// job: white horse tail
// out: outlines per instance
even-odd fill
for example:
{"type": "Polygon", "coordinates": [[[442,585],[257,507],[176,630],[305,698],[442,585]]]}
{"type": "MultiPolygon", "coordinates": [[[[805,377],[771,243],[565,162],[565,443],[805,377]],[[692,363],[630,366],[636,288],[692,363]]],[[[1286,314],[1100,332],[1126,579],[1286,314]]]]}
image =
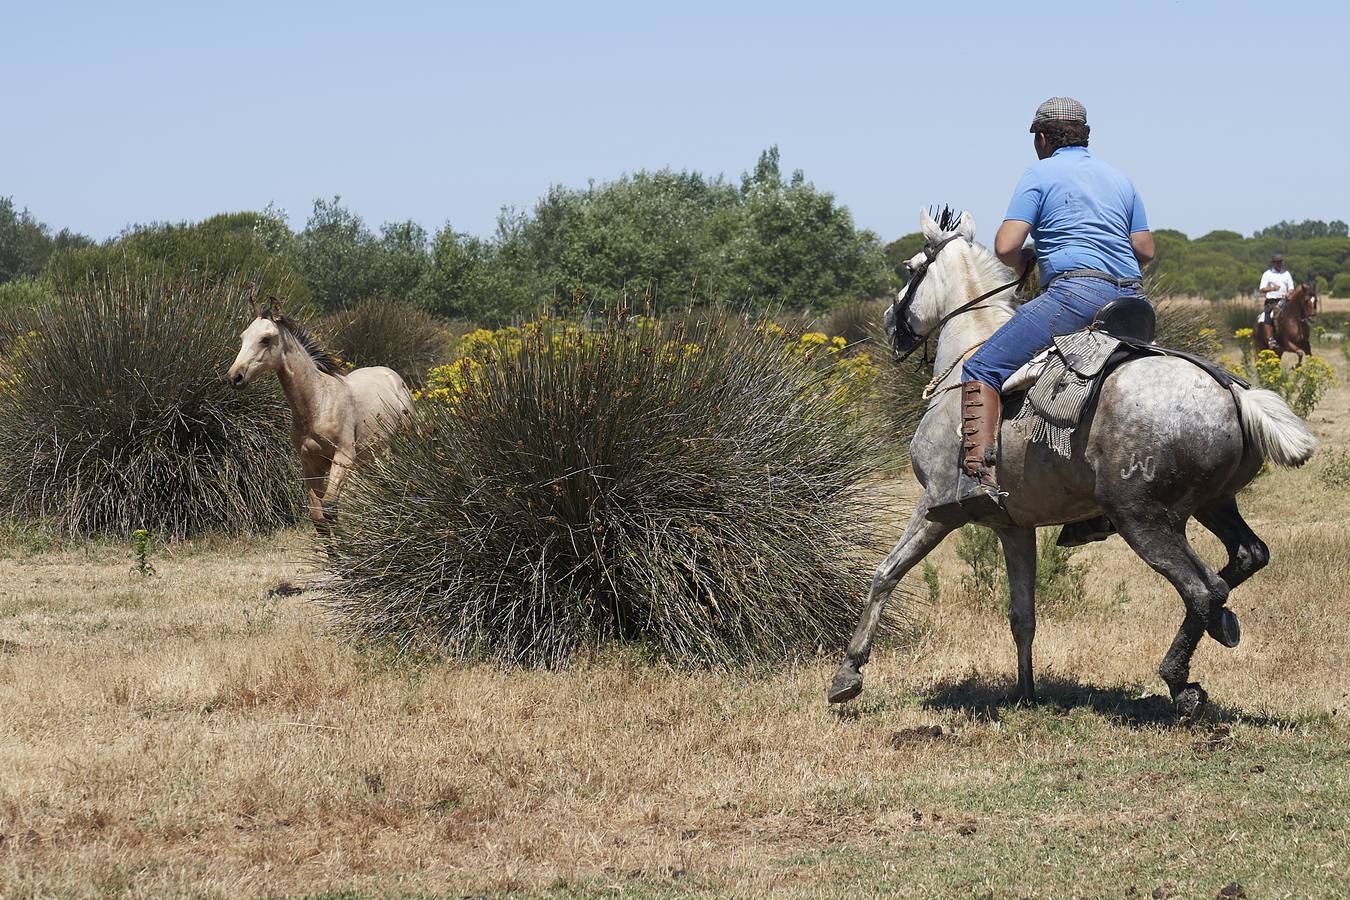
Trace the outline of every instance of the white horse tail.
{"type": "Polygon", "coordinates": [[[1283,467],[1300,467],[1310,459],[1317,445],[1317,440],[1304,423],[1278,394],[1266,389],[1245,389],[1234,383],[1231,388],[1238,405],[1242,427],[1249,440],[1263,459],[1283,467]]]}

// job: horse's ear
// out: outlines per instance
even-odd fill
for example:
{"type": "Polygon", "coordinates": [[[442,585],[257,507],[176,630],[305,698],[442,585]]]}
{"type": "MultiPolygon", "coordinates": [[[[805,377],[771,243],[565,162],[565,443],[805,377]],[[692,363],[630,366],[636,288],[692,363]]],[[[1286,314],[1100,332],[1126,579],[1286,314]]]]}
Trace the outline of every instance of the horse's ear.
{"type": "Polygon", "coordinates": [[[967,240],[973,243],[975,239],[976,232],[973,217],[969,211],[965,211],[961,215],[956,227],[955,231],[967,240]]]}
{"type": "Polygon", "coordinates": [[[941,230],[937,223],[931,216],[926,208],[921,208],[920,213],[920,222],[921,230],[925,238],[930,241],[935,241],[941,236],[941,230]]]}

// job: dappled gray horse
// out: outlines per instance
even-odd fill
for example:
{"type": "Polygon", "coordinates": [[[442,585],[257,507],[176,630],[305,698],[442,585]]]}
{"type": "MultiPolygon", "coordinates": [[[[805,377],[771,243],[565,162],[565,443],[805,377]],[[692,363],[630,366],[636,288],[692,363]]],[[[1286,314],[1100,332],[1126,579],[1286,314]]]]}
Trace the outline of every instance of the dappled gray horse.
{"type": "MultiPolygon", "coordinates": [[[[1185,617],[1159,668],[1179,713],[1194,714],[1207,699],[1200,685],[1189,681],[1190,659],[1205,632],[1230,648],[1241,638],[1237,618],[1225,607],[1230,591],[1268,563],[1268,549],[1239,514],[1234,494],[1254,478],[1264,461],[1294,467],[1309,460],[1317,441],[1278,395],[1268,391],[1223,386],[1195,364],[1175,357],[1149,355],[1131,358],[1111,370],[1072,436],[1072,454],[1063,458],[1004,419],[997,467],[1011,525],[993,525],[1004,548],[1010,591],[1010,623],[1018,654],[1018,694],[1033,700],[1032,646],[1035,630],[1036,527],[1084,521],[1104,514],[1132,549],[1174,585],[1185,604],[1185,617]],[[1203,562],[1186,539],[1186,523],[1192,516],[1220,538],[1230,558],[1218,574],[1203,562]]],[[[919,282],[911,303],[902,312],[904,333],[937,338],[933,397],[910,445],[913,468],[925,490],[899,542],[875,571],[868,604],[828,692],[830,702],[845,702],[862,692],[862,673],[888,597],[904,575],[962,523],[929,521],[928,510],[953,494],[961,442],[959,394],[960,363],[1015,312],[1011,272],[974,239],[975,227],[968,212],[947,232],[924,211],[920,221],[928,246],[908,263],[919,282]],[[963,313],[966,302],[990,291],[998,291],[963,313]]]]}

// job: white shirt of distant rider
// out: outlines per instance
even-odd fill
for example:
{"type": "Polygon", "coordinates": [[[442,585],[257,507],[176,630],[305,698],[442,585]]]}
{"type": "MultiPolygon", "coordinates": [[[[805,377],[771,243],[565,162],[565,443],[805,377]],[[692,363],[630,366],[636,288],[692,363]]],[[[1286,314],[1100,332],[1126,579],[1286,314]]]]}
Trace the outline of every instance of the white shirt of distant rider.
{"type": "Polygon", "coordinates": [[[1286,269],[1277,273],[1272,267],[1263,273],[1258,291],[1267,302],[1285,299],[1295,286],[1290,272],[1286,269]]]}

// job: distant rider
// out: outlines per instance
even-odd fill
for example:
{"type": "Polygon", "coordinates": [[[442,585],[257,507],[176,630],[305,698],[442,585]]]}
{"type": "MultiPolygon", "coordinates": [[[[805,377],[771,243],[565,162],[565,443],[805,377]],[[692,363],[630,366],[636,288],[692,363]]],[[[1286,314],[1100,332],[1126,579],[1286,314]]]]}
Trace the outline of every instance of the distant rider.
{"type": "Polygon", "coordinates": [[[1052,341],[1052,337],[1087,327],[1101,308],[1117,298],[1139,296],[1141,266],[1152,260],[1155,249],[1140,196],[1126,175],[1091,156],[1087,149],[1090,131],[1084,106],[1072,98],[1054,97],[1039,105],[1030,127],[1038,162],[1023,172],[995,241],[995,253],[1002,262],[1020,272],[1034,258],[1039,264],[1044,292],[1024,305],[964,363],[961,396],[963,452],[956,500],[972,519],[1001,515],[1001,493],[996,479],[995,464],[1001,412],[1001,387],[1006,379],[1052,341]],[[1023,247],[1029,234],[1035,239],[1034,252],[1023,247]]]}
{"type": "Polygon", "coordinates": [[[1286,298],[1294,288],[1294,282],[1291,275],[1284,267],[1285,258],[1283,254],[1277,253],[1271,257],[1270,267],[1263,273],[1258,291],[1263,296],[1264,306],[1262,321],[1269,324],[1269,345],[1271,350],[1278,350],[1275,315],[1277,305],[1286,298]]]}

